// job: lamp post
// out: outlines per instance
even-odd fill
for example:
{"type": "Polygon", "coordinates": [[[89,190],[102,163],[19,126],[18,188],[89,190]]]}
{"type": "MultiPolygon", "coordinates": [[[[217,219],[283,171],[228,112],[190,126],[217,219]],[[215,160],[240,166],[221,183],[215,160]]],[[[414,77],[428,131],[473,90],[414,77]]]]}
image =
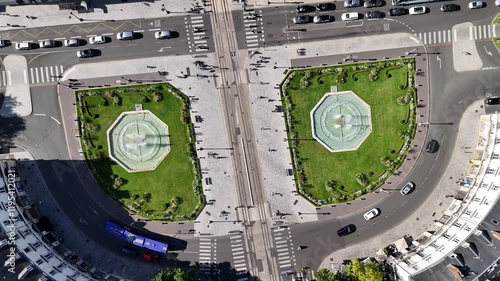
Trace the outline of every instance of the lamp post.
{"type": "Polygon", "coordinates": [[[72,13],[74,12],[70,12],[70,15],[74,16],[76,18],[82,22],[84,21],[84,19],[79,17],[80,16],[78,16],[74,14],[72,13]]]}

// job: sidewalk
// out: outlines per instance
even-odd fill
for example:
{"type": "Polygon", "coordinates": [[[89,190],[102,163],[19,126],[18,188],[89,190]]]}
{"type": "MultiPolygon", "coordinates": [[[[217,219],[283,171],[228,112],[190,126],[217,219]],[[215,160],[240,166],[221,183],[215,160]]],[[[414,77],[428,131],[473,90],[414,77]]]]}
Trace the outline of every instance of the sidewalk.
{"type": "Polygon", "coordinates": [[[466,175],[469,168],[468,164],[471,156],[470,151],[463,148],[470,147],[474,147],[478,137],[479,129],[479,116],[484,114],[484,108],[481,108],[483,101],[480,100],[475,102],[466,109],[460,121],[459,129],[453,155],[447,168],[433,192],[419,210],[409,217],[397,227],[386,233],[382,236],[376,237],[354,246],[337,251],[326,258],[320,266],[330,269],[332,264],[341,264],[343,260],[360,257],[373,256],[380,249],[390,244],[406,235],[410,235],[415,238],[424,232],[449,206],[454,199],[446,195],[457,193],[459,186],[456,181],[466,175]]]}

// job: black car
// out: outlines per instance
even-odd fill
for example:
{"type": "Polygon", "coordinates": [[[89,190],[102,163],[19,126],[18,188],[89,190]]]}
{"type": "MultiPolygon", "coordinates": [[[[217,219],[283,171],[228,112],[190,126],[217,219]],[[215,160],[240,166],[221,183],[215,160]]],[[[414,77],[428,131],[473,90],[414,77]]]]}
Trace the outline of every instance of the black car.
{"type": "Polygon", "coordinates": [[[496,105],[500,104],[500,97],[495,97],[491,98],[487,98],[486,100],[486,104],[489,105],[496,105]]]}
{"type": "Polygon", "coordinates": [[[81,50],[77,52],[77,57],[80,58],[89,58],[94,57],[99,55],[101,53],[97,50],[93,49],[87,49],[85,50],[81,50]]]}
{"type": "Polygon", "coordinates": [[[355,225],[351,224],[348,225],[341,228],[337,231],[338,236],[346,236],[350,234],[355,232],[356,230],[356,229],[355,225]]]}
{"type": "Polygon", "coordinates": [[[317,10],[322,11],[328,11],[333,10],[337,7],[332,3],[322,3],[317,5],[317,10]]]}
{"type": "Polygon", "coordinates": [[[385,13],[384,13],[380,11],[368,11],[365,16],[368,19],[374,19],[383,18],[385,17],[385,13]]]}
{"type": "Polygon", "coordinates": [[[389,15],[392,16],[400,16],[405,15],[409,13],[408,9],[404,8],[391,8],[389,11],[389,15]]]}
{"type": "Polygon", "coordinates": [[[433,139],[430,139],[427,144],[426,147],[425,151],[429,153],[434,153],[438,151],[439,145],[437,141],[433,139]]]}
{"type": "Polygon", "coordinates": [[[384,2],[381,0],[366,0],[364,3],[364,5],[366,8],[379,7],[384,5],[384,2]]]}
{"type": "Polygon", "coordinates": [[[442,12],[451,12],[458,11],[460,10],[460,6],[456,4],[444,4],[446,5],[442,5],[440,9],[441,9],[442,12]]]}
{"type": "Polygon", "coordinates": [[[293,18],[293,22],[296,24],[303,24],[312,22],[313,18],[307,15],[303,15],[301,16],[297,16],[293,18]]]}
{"type": "Polygon", "coordinates": [[[121,250],[121,252],[130,256],[134,256],[133,257],[137,256],[138,252],[137,251],[126,246],[124,246],[121,250]]]}
{"type": "Polygon", "coordinates": [[[313,12],[317,9],[313,6],[307,5],[298,5],[296,9],[297,13],[304,13],[313,12]]]}

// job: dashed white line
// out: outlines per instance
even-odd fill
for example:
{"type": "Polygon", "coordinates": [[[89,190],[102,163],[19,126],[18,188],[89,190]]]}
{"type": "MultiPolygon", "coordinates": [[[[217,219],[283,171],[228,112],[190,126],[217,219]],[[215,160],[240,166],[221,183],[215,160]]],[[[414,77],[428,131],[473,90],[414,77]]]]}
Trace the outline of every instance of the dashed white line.
{"type": "Polygon", "coordinates": [[[147,31],[159,31],[160,29],[161,28],[158,28],[154,29],[150,29],[147,31]]]}

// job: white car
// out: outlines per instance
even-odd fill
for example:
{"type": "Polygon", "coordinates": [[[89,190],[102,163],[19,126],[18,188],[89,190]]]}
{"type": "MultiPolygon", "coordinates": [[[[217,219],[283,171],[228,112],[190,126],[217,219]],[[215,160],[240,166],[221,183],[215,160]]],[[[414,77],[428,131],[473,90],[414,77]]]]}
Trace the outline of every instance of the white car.
{"type": "Polygon", "coordinates": [[[409,9],[409,14],[412,15],[418,15],[425,14],[427,9],[426,8],[425,6],[414,6],[409,9]]]}
{"type": "Polygon", "coordinates": [[[364,215],[365,220],[370,220],[374,218],[380,214],[380,213],[379,209],[375,208],[373,209],[372,209],[366,213],[364,215]]]}
{"type": "Polygon", "coordinates": [[[77,39],[69,39],[64,41],[64,46],[69,47],[75,47],[79,46],[79,40],[77,39]]]}
{"type": "Polygon", "coordinates": [[[478,9],[484,7],[484,3],[481,1],[473,1],[468,4],[469,9],[478,9]]]}
{"type": "Polygon", "coordinates": [[[90,37],[89,39],[89,43],[92,44],[104,44],[106,41],[104,36],[97,36],[93,37],[90,37]]]}
{"type": "Polygon", "coordinates": [[[15,48],[18,50],[30,50],[32,46],[31,47],[31,43],[27,42],[19,42],[21,43],[16,43],[15,48]]]}
{"type": "Polygon", "coordinates": [[[40,47],[45,48],[52,48],[56,47],[56,42],[53,40],[45,40],[41,42],[40,43],[40,47]]]}
{"type": "Polygon", "coordinates": [[[0,48],[7,46],[6,45],[5,41],[0,39],[0,48]]]}
{"type": "Polygon", "coordinates": [[[359,13],[355,12],[351,12],[349,13],[345,13],[341,15],[341,19],[344,21],[350,21],[359,19],[359,13]]]}
{"type": "Polygon", "coordinates": [[[155,32],[155,38],[158,39],[168,39],[172,37],[172,35],[170,31],[157,31],[159,32],[155,32]]]}
{"type": "Polygon", "coordinates": [[[495,4],[496,6],[500,6],[500,0],[495,0],[495,4]]]}

